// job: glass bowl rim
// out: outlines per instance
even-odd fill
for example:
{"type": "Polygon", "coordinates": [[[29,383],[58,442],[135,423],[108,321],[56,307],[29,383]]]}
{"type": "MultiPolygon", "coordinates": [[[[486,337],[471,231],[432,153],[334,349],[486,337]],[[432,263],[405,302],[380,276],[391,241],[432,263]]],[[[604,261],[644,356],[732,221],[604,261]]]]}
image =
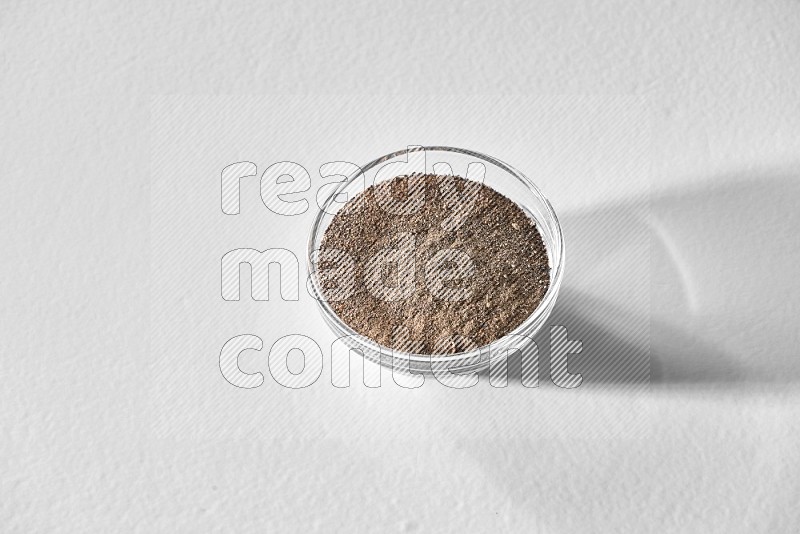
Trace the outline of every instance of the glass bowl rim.
{"type": "MultiPolygon", "coordinates": [[[[347,337],[356,338],[357,344],[364,345],[381,355],[388,355],[398,359],[422,363],[446,363],[466,360],[480,356],[487,350],[491,355],[491,348],[514,336],[523,336],[533,323],[545,312],[551,310],[560,288],[563,276],[565,248],[561,224],[550,202],[533,181],[515,168],[491,156],[472,150],[446,146],[410,146],[404,149],[392,152],[371,161],[349,176],[329,195],[315,217],[309,236],[306,257],[306,267],[314,294],[312,297],[316,300],[326,319],[333,322],[341,330],[347,333],[347,337]],[[523,322],[510,332],[488,344],[466,352],[446,354],[421,354],[405,352],[389,348],[366,336],[357,332],[341,320],[325,299],[314,269],[313,257],[316,250],[314,246],[327,209],[344,190],[356,179],[382,163],[409,152],[417,150],[447,152],[452,152],[470,156],[486,161],[500,168],[513,176],[531,191],[543,204],[546,217],[551,219],[554,227],[554,248],[558,249],[558,261],[551,270],[551,281],[545,296],[535,309],[523,322]]],[[[523,204],[512,198],[513,203],[525,207],[523,204]]],[[[365,183],[365,190],[370,186],[365,183]]]]}

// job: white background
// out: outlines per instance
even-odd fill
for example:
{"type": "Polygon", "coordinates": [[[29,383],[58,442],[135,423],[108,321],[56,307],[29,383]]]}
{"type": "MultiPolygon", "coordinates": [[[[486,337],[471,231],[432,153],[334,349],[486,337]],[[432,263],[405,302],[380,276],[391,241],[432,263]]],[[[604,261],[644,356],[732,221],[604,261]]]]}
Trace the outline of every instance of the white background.
{"type": "MultiPolygon", "coordinates": [[[[357,2],[269,6],[202,3],[184,6],[142,2],[131,7],[85,2],[4,5],[0,13],[3,204],[2,350],[0,521],[4,531],[371,531],[465,531],[794,532],[798,525],[800,399],[796,317],[800,309],[797,238],[800,166],[800,7],[788,2],[585,2],[428,4],[357,2]],[[577,396],[546,388],[532,393],[524,410],[498,393],[495,405],[458,398],[441,387],[402,397],[351,387],[339,402],[364,408],[358,416],[336,419],[336,406],[319,406],[293,391],[260,388],[265,426],[258,432],[215,433],[192,417],[177,425],[187,405],[163,403],[197,387],[180,379],[159,394],[164,358],[185,358],[188,365],[206,365],[207,354],[159,354],[150,347],[151,262],[151,102],[154,95],[185,94],[360,93],[386,103],[411,94],[632,95],[646,104],[650,132],[652,355],[654,383],[644,395],[613,386],[577,396]]],[[[297,138],[297,155],[256,155],[260,167],[277,159],[367,159],[396,148],[392,134],[377,132],[368,151],[342,136],[297,138]]],[[[564,194],[562,209],[589,214],[582,221],[611,219],[641,192],[620,188],[589,193],[564,194]]],[[[470,145],[526,170],[533,139],[518,129],[478,138],[470,145]]],[[[597,188],[613,184],[616,177],[598,172],[597,188]]],[[[208,395],[229,395],[221,382],[208,395]]],[[[217,168],[196,180],[217,180],[217,168]]],[[[192,132],[176,131],[176,146],[192,132]]],[[[359,124],[357,109],[345,134],[359,124]]]]}

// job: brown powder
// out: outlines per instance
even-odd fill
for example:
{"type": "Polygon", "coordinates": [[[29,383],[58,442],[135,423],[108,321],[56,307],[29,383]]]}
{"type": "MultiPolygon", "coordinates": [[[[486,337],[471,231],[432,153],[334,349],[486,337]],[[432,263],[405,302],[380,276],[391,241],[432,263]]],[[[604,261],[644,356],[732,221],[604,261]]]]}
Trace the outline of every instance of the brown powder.
{"type": "Polygon", "coordinates": [[[462,352],[485,345],[507,334],[523,322],[538,307],[550,284],[547,252],[535,224],[518,205],[489,187],[459,177],[415,174],[381,182],[348,201],[337,213],[324,234],[320,249],[319,278],[325,295],[336,314],[356,332],[391,348],[422,354],[446,354],[462,352]]]}

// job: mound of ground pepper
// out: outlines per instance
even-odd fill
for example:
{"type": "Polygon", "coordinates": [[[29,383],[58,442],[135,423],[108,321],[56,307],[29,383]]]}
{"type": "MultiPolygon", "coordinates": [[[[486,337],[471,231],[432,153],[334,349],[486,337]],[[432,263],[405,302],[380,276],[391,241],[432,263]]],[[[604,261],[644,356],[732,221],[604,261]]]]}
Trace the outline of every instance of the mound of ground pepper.
{"type": "Polygon", "coordinates": [[[510,332],[532,314],[545,295],[550,283],[548,256],[535,222],[514,202],[487,186],[455,176],[413,174],[394,178],[374,185],[352,198],[335,214],[321,241],[318,274],[324,296],[340,319],[359,334],[366,336],[389,348],[420,354],[449,354],[463,352],[488,344],[510,332]]]}

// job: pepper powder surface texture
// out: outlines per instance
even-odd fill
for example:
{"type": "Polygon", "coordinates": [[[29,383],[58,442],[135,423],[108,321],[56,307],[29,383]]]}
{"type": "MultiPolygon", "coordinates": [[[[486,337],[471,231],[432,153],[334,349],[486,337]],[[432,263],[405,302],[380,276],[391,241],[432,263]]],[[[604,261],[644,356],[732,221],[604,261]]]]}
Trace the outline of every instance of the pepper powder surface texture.
{"type": "Polygon", "coordinates": [[[485,185],[453,176],[415,174],[408,176],[399,176],[372,186],[349,200],[334,216],[322,239],[318,275],[325,298],[340,319],[359,334],[366,336],[389,348],[420,354],[449,354],[463,352],[486,345],[510,332],[530,316],[544,297],[550,282],[547,251],[535,223],[517,204],[485,185]]]}

